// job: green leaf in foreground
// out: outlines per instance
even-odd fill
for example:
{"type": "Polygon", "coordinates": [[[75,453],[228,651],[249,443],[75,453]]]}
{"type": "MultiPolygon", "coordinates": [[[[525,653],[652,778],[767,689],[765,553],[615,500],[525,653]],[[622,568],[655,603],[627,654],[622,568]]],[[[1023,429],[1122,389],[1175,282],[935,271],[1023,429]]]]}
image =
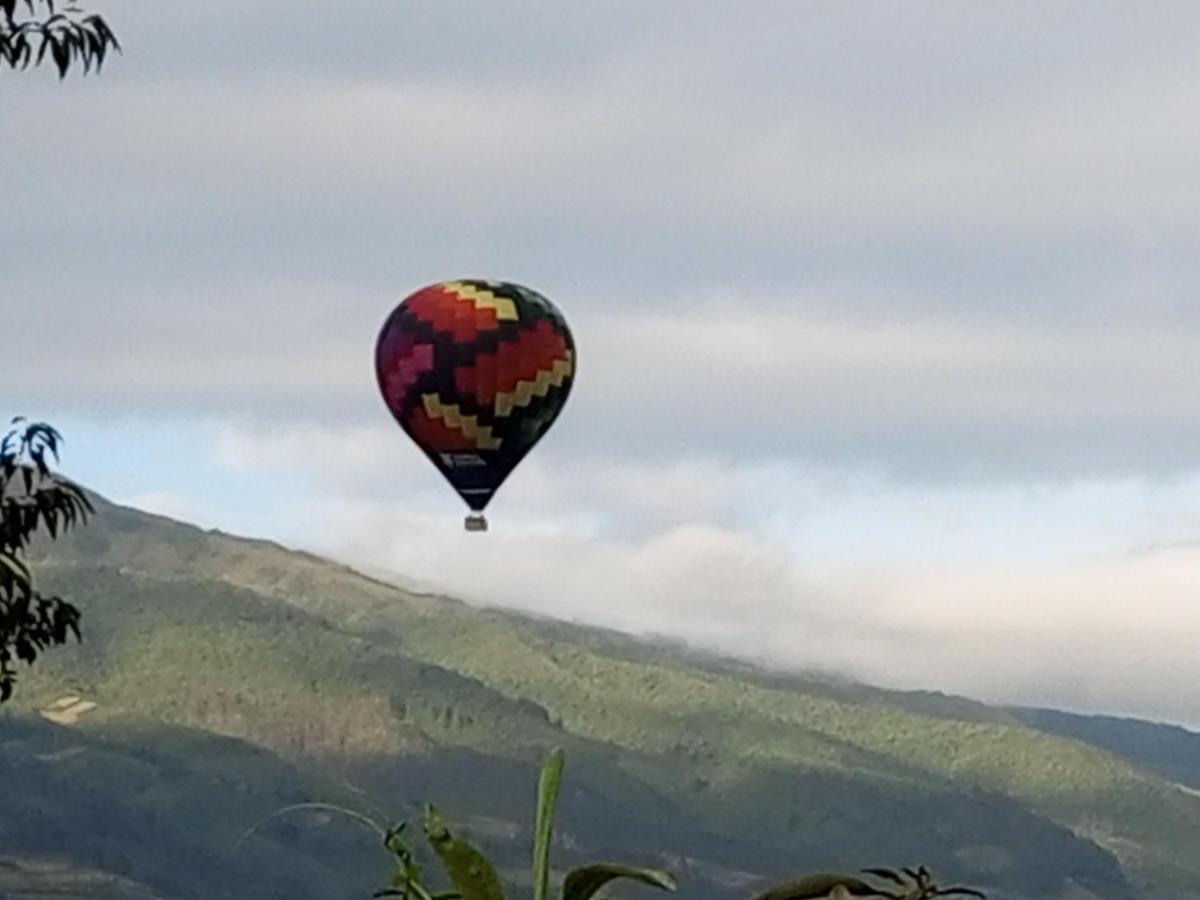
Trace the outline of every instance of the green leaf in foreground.
{"type": "Polygon", "coordinates": [[[816,873],[777,884],[756,896],[753,900],[846,900],[857,897],[886,898],[893,900],[922,900],[953,895],[974,897],[986,900],[986,894],[975,889],[962,886],[940,887],[927,867],[923,865],[917,869],[905,868],[900,872],[882,868],[869,868],[862,871],[878,878],[885,879],[898,887],[901,893],[895,893],[867,883],[852,875],[816,873]]]}
{"type": "Polygon", "coordinates": [[[828,873],[816,873],[778,884],[755,896],[753,900],[822,900],[829,898],[869,897],[880,898],[893,898],[899,900],[899,896],[880,889],[854,876],[828,873]]]}
{"type": "Polygon", "coordinates": [[[617,879],[632,879],[668,891],[675,891],[676,882],[673,876],[668,873],[657,870],[610,863],[596,863],[573,869],[565,877],[562,892],[562,900],[589,900],[608,883],[617,879]]]}
{"type": "Polygon", "coordinates": [[[375,892],[374,897],[397,897],[405,900],[461,900],[461,895],[456,892],[431,893],[422,881],[422,867],[417,863],[411,848],[403,839],[402,835],[407,823],[401,822],[384,833],[384,845],[396,862],[390,888],[375,892]]]}
{"type": "Polygon", "coordinates": [[[426,805],[425,833],[431,846],[440,859],[450,880],[464,900],[505,900],[501,882],[494,868],[482,852],[468,842],[453,835],[433,805],[426,805]]]}
{"type": "Polygon", "coordinates": [[[559,746],[552,751],[542,769],[538,786],[535,830],[533,852],[533,878],[534,900],[547,900],[549,883],[549,857],[555,810],[564,767],[564,750],[559,746]]]}

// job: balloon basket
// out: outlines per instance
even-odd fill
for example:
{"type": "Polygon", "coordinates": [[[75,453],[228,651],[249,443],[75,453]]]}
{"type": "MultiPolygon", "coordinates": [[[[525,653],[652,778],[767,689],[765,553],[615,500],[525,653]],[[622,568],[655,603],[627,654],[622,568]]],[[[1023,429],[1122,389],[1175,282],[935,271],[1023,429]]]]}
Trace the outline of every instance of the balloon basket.
{"type": "Polygon", "coordinates": [[[466,516],[464,522],[464,527],[467,532],[486,532],[488,529],[488,524],[486,518],[481,514],[473,514],[466,516]]]}

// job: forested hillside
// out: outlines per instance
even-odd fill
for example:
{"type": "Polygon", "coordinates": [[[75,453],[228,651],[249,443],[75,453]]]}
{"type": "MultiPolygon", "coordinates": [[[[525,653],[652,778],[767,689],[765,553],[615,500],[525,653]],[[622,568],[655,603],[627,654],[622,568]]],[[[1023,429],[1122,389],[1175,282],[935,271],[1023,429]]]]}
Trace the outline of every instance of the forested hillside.
{"type": "Polygon", "coordinates": [[[173,897],[362,897],[383,884],[388,864],[375,836],[336,815],[309,811],[280,816],[241,841],[239,837],[277,809],[307,800],[339,803],[384,821],[414,816],[420,801],[435,800],[504,861],[506,877],[519,884],[527,856],[534,772],[547,748],[562,744],[568,761],[557,861],[611,856],[673,868],[687,897],[744,896],[764,879],[809,870],[926,863],[946,879],[982,886],[995,898],[1189,898],[1200,895],[1200,797],[1187,789],[1187,765],[1175,774],[1100,723],[1068,729],[1044,716],[935,695],[890,692],[813,676],[762,671],[750,665],[608,632],[532,618],[402,589],[307,554],[198,529],[99,501],[96,521],[54,545],[41,546],[34,561],[43,587],[70,595],[84,610],[85,642],[44,656],[0,718],[0,758],[6,800],[0,812],[1,856],[62,860],[125,877],[173,897]]]}

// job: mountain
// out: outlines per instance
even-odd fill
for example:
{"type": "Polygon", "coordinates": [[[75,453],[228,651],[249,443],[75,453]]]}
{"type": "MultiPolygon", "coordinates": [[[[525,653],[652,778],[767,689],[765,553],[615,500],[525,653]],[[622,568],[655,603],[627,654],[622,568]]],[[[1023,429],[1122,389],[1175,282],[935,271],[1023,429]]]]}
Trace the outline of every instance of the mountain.
{"type": "MultiPolygon", "coordinates": [[[[61,727],[31,716],[9,716],[0,725],[0,781],[4,790],[0,816],[0,897],[119,896],[177,898],[199,896],[340,896],[356,867],[372,867],[378,861],[368,842],[354,841],[342,829],[328,830],[335,842],[324,849],[270,823],[243,840],[245,833],[274,810],[318,795],[348,801],[348,790],[298,770],[265,750],[238,740],[184,728],[130,722],[112,726],[61,727]]],[[[374,884],[359,878],[360,889],[374,884]]]]}
{"type": "Polygon", "coordinates": [[[382,823],[416,817],[421,802],[432,799],[500,860],[507,881],[523,884],[536,767],[552,745],[568,751],[556,865],[607,857],[674,868],[684,896],[744,896],[767,880],[810,870],[927,864],[943,879],[981,886],[1000,899],[1200,897],[1200,799],[1184,776],[1130,750],[1105,723],[1071,730],[1037,715],[931,693],[887,691],[818,676],[782,673],[660,642],[491,609],[390,584],[318,557],[141,513],[97,499],[98,515],[86,527],[31,554],[42,587],[73,598],[84,611],[85,642],[45,654],[0,715],[0,867],[54,860],[176,898],[365,897],[385,883],[390,867],[377,839],[362,823],[325,808],[281,809],[318,801],[361,812],[382,823]]]}
{"type": "Polygon", "coordinates": [[[9,900],[39,900],[46,897],[53,897],[59,900],[83,900],[96,897],[123,898],[127,900],[167,900],[162,895],[145,886],[106,872],[78,866],[56,860],[19,860],[0,857],[0,896],[9,900]]]}
{"type": "Polygon", "coordinates": [[[1137,761],[1149,769],[1188,788],[1200,791],[1200,735],[1179,726],[1121,717],[1097,715],[1083,715],[1055,710],[1014,708],[1010,711],[1016,719],[1037,729],[1081,740],[1137,761]]]}

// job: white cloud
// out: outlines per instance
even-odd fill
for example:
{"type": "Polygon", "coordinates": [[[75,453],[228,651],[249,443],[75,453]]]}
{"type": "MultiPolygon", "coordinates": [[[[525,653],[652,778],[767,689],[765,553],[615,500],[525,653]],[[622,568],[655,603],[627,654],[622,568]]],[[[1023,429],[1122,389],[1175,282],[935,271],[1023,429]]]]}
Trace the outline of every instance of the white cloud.
{"type": "Polygon", "coordinates": [[[900,672],[909,684],[940,685],[988,700],[1016,701],[1148,715],[1200,724],[1200,703],[1190,689],[1200,675],[1200,605],[1195,599],[1200,582],[1200,550],[1193,546],[1071,564],[912,570],[891,573],[860,588],[880,599],[875,608],[876,622],[916,640],[884,653],[884,667],[874,666],[877,678],[900,672]]]}
{"type": "Polygon", "coordinates": [[[604,452],[621,453],[623,448],[664,456],[711,455],[727,461],[785,457],[921,471],[926,478],[1029,474],[1079,477],[1101,471],[1125,473],[1190,467],[1200,451],[1200,390],[1200,366],[1191,329],[1151,324],[1053,329],[1022,322],[957,322],[943,318],[876,319],[827,313],[809,300],[790,311],[745,295],[693,307],[686,315],[660,313],[610,320],[586,314],[581,332],[581,366],[571,427],[604,452]]]}
{"type": "Polygon", "coordinates": [[[377,507],[347,506],[333,516],[339,550],[353,560],[387,568],[481,601],[627,630],[686,638],[697,644],[783,666],[847,673],[883,686],[945,690],[996,702],[1038,704],[1150,716],[1200,725],[1200,702],[1189,688],[1200,680],[1200,574],[1200,551],[1192,548],[1066,563],[947,564],[854,566],[811,574],[787,546],[755,535],[699,523],[681,525],[633,542],[522,529],[500,519],[486,538],[461,533],[456,517],[401,514],[377,507]]]}
{"type": "MultiPolygon", "coordinates": [[[[614,58],[606,67],[516,84],[467,76],[453,82],[410,73],[339,78],[291,75],[237,82],[199,79],[119,82],[105,92],[62,97],[70,122],[32,116],[46,98],[37,93],[19,108],[31,142],[55,144],[66,126],[93,135],[93,166],[100,174],[82,195],[115,217],[185,214],[192,217],[250,216],[264,204],[280,213],[297,199],[319,210],[330,200],[368,204],[372,195],[431,220],[473,220],[489,227],[551,219],[637,228],[689,228],[702,221],[762,236],[786,227],[876,234],[918,228],[940,234],[963,228],[1052,239],[1140,228],[1193,228],[1198,214],[1190,192],[1178,190],[1194,178],[1190,165],[1200,133],[1188,113],[1200,99],[1195,59],[1151,60],[1119,79],[1059,82],[1048,92],[1028,89],[956,114],[918,131],[901,119],[880,130],[881,112],[810,95],[789,82],[751,82],[749,99],[703,76],[709,59],[685,52],[656,60],[614,58]],[[115,174],[137,175],[132,185],[115,174]]],[[[45,184],[32,179],[13,187],[35,217],[61,214],[38,199],[81,187],[77,183],[45,184]]]]}
{"type": "MultiPolygon", "coordinates": [[[[575,392],[552,438],[576,454],[613,460],[613,475],[630,456],[673,460],[682,468],[781,458],[875,465],[934,478],[1086,475],[1188,470],[1200,456],[1200,372],[1196,329],[1160,322],[1051,329],[1034,323],[919,316],[892,319],[831,312],[837,298],[802,294],[791,308],[776,298],[736,292],[696,301],[686,313],[650,310],[611,316],[585,298],[573,319],[581,360],[575,392]]],[[[41,370],[25,392],[39,402],[94,410],[100,403],[187,409],[218,415],[238,414],[280,424],[325,416],[340,426],[338,457],[383,459],[379,446],[391,422],[377,397],[371,356],[375,331],[394,298],[374,298],[336,286],[269,284],[241,289],[236,303],[193,293],[175,324],[151,310],[121,320],[89,310],[60,343],[66,352],[41,370]]],[[[23,385],[40,350],[33,343],[0,359],[0,378],[23,385]]]]}
{"type": "Polygon", "coordinates": [[[129,496],[113,498],[114,502],[136,508],[151,513],[182,521],[197,523],[203,518],[203,513],[189,498],[177,493],[152,491],[129,496]]]}
{"type": "Polygon", "coordinates": [[[1086,18],[1093,43],[1061,40],[1079,21],[1029,6],[1007,16],[943,10],[939,29],[913,28],[909,14],[768,6],[752,14],[711,10],[656,33],[607,8],[537,18],[579,57],[569,65],[531,32],[526,12],[500,17],[477,4],[391,16],[354,3],[347,21],[369,20],[409,54],[328,56],[347,36],[306,55],[310,24],[272,17],[268,6],[253,15],[275,23],[268,33],[223,31],[224,14],[139,7],[129,40],[142,49],[85,86],[34,83],[8,113],[31,151],[8,201],[25,219],[0,226],[8,253],[6,325],[17,333],[54,337],[54,365],[46,365],[43,339],[19,343],[0,361],[0,377],[39,403],[77,410],[188,408],[196,413],[301,418],[336,416],[364,428],[377,408],[368,357],[377,326],[393,301],[425,281],[471,272],[525,278],[558,298],[577,328],[582,364],[577,395],[560,435],[579,451],[729,460],[746,453],[883,466],[897,473],[978,477],[1180,472],[1200,456],[1200,365],[1192,351],[1200,324],[1189,296],[1200,254],[1193,170],[1197,63],[1185,38],[1200,22],[1183,14],[1168,31],[1107,12],[1086,18]],[[158,43],[174,27],[223,38],[210,67],[194,65],[202,51],[158,43]],[[495,60],[465,47],[493,46],[499,28],[524,50],[519,59],[495,60]],[[77,132],[89,134],[88,166],[74,165],[71,148],[77,132]]]}
{"type": "MultiPolygon", "coordinates": [[[[701,456],[581,454],[552,431],[507,481],[490,509],[519,533],[531,531],[643,540],[698,522],[741,533],[754,533],[786,546],[808,567],[885,563],[1020,560],[1047,561],[1094,556],[1200,538],[1200,472],[1157,480],[1138,477],[1030,481],[1026,479],[905,483],[881,467],[835,465],[788,458],[758,459],[752,454],[729,460],[701,456]]],[[[404,509],[414,515],[441,517],[458,509],[458,497],[402,431],[388,421],[367,427],[311,423],[261,423],[242,420],[211,426],[205,440],[214,464],[244,480],[268,476],[303,486],[299,496],[305,502],[365,504],[404,509]]]]}
{"type": "Polygon", "coordinates": [[[213,451],[216,462],[236,471],[247,472],[264,469],[293,468],[318,477],[337,479],[343,487],[360,479],[378,479],[414,468],[413,463],[422,461],[406,439],[395,427],[385,425],[333,428],[312,423],[269,423],[261,427],[253,428],[244,423],[225,422],[216,428],[213,451]]]}
{"type": "Polygon", "coordinates": [[[337,29],[271,1],[246,9],[227,0],[185,7],[142,0],[110,13],[127,49],[98,79],[29,78],[4,98],[21,165],[0,220],[5,256],[0,384],[28,406],[93,422],[231,420],[208,443],[177,440],[146,505],[168,512],[222,510],[292,538],[311,521],[357,561],[443,581],[485,600],[666,631],[790,662],[857,667],[872,678],[1101,705],[1183,709],[1166,687],[1193,673],[1182,655],[1195,624],[1165,556],[1116,561],[1122,547],[1195,538],[1200,527],[1200,319],[1193,295],[1199,272],[1197,10],[1164,0],[1150,16],[1095,2],[942,8],[765,2],[749,8],[599,3],[565,9],[459,1],[388,6],[349,0],[337,29]],[[496,500],[494,533],[464,545],[452,493],[392,424],[374,392],[371,345],[390,304],[420,284],[469,273],[519,279],[546,291],[566,309],[580,347],[580,378],[562,420],[496,500]],[[213,472],[259,497],[288,497],[285,524],[268,501],[200,495],[213,472]],[[1153,593],[1137,644],[1114,587],[1153,593]],[[467,545],[484,559],[476,570],[455,563],[467,545]],[[905,634],[927,653],[899,652],[893,639],[905,634]]]}
{"type": "Polygon", "coordinates": [[[860,472],[768,466],[729,467],[644,463],[557,471],[553,460],[533,461],[504,490],[490,512],[493,528],[485,537],[462,532],[457,500],[423,459],[388,483],[389,460],[372,451],[350,466],[324,465],[339,447],[333,435],[310,429],[261,435],[228,430],[220,444],[225,461],[252,473],[290,467],[308,475],[309,489],[296,499],[305,520],[323,522],[321,535],[302,538],[307,545],[377,572],[385,569],[475,600],[638,632],[664,634],[782,666],[843,672],[886,686],[953,691],[996,702],[1033,703],[1148,715],[1200,725],[1200,708],[1192,692],[1171,687],[1195,683],[1200,671],[1199,544],[1128,551],[1179,535],[1200,536],[1200,480],[952,487],[919,490],[860,472]]]}

